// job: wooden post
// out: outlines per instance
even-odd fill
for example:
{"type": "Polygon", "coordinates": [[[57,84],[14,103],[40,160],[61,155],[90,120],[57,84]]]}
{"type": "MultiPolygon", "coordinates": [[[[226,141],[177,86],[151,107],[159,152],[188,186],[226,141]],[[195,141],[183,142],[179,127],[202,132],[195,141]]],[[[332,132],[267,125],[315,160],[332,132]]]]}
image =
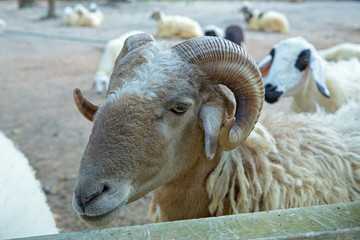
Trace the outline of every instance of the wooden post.
{"type": "Polygon", "coordinates": [[[48,6],[49,4],[48,11],[48,18],[54,18],[56,17],[55,10],[55,0],[48,0],[48,6]]]}

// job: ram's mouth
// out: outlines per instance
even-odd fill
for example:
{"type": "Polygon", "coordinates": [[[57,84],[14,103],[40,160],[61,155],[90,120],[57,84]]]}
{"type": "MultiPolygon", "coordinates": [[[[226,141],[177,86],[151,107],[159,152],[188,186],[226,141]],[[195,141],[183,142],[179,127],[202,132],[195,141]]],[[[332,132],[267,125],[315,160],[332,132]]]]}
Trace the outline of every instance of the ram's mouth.
{"type": "Polygon", "coordinates": [[[108,212],[107,213],[95,216],[90,216],[79,214],[79,217],[87,224],[93,227],[97,227],[98,228],[103,227],[107,225],[112,222],[112,221],[118,214],[122,209],[124,207],[125,203],[122,203],[113,209],[108,212]]]}

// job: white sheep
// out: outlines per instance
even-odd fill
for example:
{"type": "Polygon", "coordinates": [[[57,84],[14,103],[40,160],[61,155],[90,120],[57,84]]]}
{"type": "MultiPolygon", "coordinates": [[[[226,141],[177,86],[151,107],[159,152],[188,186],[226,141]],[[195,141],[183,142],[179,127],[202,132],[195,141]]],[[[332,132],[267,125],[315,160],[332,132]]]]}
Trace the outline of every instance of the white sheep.
{"type": "Polygon", "coordinates": [[[103,22],[104,18],[103,14],[97,7],[96,3],[92,3],[91,5],[90,3],[90,10],[89,10],[81,4],[76,4],[74,8],[68,6],[64,8],[64,13],[62,19],[62,21],[64,25],[75,26],[79,26],[96,27],[100,26],[103,22]]]}
{"type": "Polygon", "coordinates": [[[318,106],[331,113],[337,111],[340,107],[351,99],[358,98],[360,94],[360,63],[358,59],[354,58],[347,61],[329,62],[325,61],[318,53],[313,45],[301,37],[284,39],[273,47],[269,55],[264,58],[259,64],[263,77],[266,77],[264,81],[265,89],[265,100],[270,103],[276,102],[283,96],[293,98],[291,108],[294,112],[315,112],[318,106]]]}
{"type": "Polygon", "coordinates": [[[106,44],[104,52],[102,56],[96,73],[93,79],[93,85],[98,93],[101,93],[108,88],[111,74],[113,70],[116,60],[123,46],[125,40],[130,36],[136,34],[142,33],[143,32],[138,30],[134,30],[125,33],[121,35],[117,38],[111,40],[106,44]]]}
{"type": "Polygon", "coordinates": [[[321,57],[328,61],[333,61],[348,60],[354,57],[355,57],[360,60],[360,44],[348,43],[342,43],[323,50],[318,51],[321,57]]]}
{"type": "Polygon", "coordinates": [[[262,11],[258,9],[251,9],[248,7],[243,7],[243,8],[239,10],[244,13],[246,24],[247,22],[247,29],[250,30],[258,30],[268,32],[275,32],[286,33],[286,34],[290,32],[290,25],[286,15],[283,14],[275,11],[262,11]]]}
{"type": "Polygon", "coordinates": [[[0,239],[18,238],[49,234],[57,234],[59,231],[56,226],[54,217],[46,201],[46,197],[43,191],[40,183],[35,177],[35,173],[27,159],[15,146],[12,141],[5,136],[4,133],[0,132],[0,208],[0,239]]]}
{"type": "Polygon", "coordinates": [[[82,220],[90,225],[98,227],[109,224],[126,204],[134,201],[155,189],[152,208],[156,221],[167,221],[315,205],[360,200],[360,105],[356,103],[351,104],[334,115],[321,114],[310,116],[298,114],[288,116],[276,111],[262,117],[256,125],[263,104],[264,90],[262,78],[256,64],[246,52],[235,43],[215,37],[194,38],[172,47],[165,43],[158,43],[148,34],[130,36],[126,41],[115,66],[108,94],[100,106],[93,105],[84,98],[78,88],[74,92],[74,100],[80,112],[95,123],[85,151],[74,190],[73,207],[82,220]]]}
{"type": "Polygon", "coordinates": [[[204,34],[199,24],[194,20],[188,17],[175,15],[168,16],[163,13],[159,11],[155,11],[151,17],[157,21],[157,36],[164,38],[182,39],[186,39],[203,36],[204,34]]]}

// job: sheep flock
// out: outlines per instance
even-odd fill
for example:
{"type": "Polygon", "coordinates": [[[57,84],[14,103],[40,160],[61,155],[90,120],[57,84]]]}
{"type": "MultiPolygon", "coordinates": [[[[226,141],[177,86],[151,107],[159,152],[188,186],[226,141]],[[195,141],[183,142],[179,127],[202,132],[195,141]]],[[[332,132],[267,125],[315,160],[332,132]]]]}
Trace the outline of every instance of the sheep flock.
{"type": "MultiPolygon", "coordinates": [[[[87,134],[78,163],[70,205],[75,216],[90,228],[101,228],[109,225],[130,204],[152,192],[148,215],[152,217],[154,223],[330,204],[360,201],[360,43],[344,37],[342,42],[333,41],[326,45],[307,36],[299,36],[296,22],[302,17],[289,14],[284,8],[253,2],[233,2],[233,21],[220,15],[205,19],[191,11],[186,12],[156,4],[150,6],[145,15],[134,11],[131,20],[119,23],[107,15],[109,8],[123,15],[123,3],[85,2],[61,2],[61,11],[55,20],[63,32],[74,33],[78,36],[93,31],[92,39],[102,39],[104,43],[91,45],[88,56],[97,57],[86,63],[87,59],[82,59],[86,78],[72,84],[73,114],[78,121],[88,120],[92,129],[87,134]],[[257,49],[259,42],[267,43],[257,49]],[[92,104],[94,98],[102,100],[92,104]],[[142,24],[134,19],[141,18],[142,24]]],[[[0,135],[0,203],[7,203],[0,206],[0,239],[52,234],[57,234],[61,231],[49,206],[41,183],[36,176],[30,161],[33,155],[25,156],[7,136],[10,131],[4,130],[0,135]]],[[[0,15],[0,39],[8,36],[7,30],[13,28],[12,22],[0,15]]],[[[299,5],[308,3],[302,1],[288,0],[287,4],[299,5]]],[[[71,90],[66,96],[66,105],[71,97],[71,90]]],[[[358,30],[352,29],[350,34],[359,34],[358,30]]]]}

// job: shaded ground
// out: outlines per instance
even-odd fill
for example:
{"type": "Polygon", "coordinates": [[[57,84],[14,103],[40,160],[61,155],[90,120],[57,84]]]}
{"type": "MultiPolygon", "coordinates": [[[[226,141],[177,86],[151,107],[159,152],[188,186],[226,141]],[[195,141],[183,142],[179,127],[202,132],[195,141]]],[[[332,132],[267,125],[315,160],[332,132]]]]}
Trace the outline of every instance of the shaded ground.
{"type": "MultiPolygon", "coordinates": [[[[16,142],[29,159],[44,187],[52,210],[56,214],[57,226],[66,232],[86,230],[90,229],[80,221],[72,209],[71,202],[72,193],[81,158],[91,130],[91,124],[78,113],[72,99],[72,90],[76,87],[80,87],[88,98],[95,103],[100,103],[102,98],[91,89],[91,80],[96,69],[103,50],[103,45],[41,38],[17,34],[5,33],[0,35],[0,129],[16,142]]],[[[114,38],[127,31],[137,29],[156,35],[156,23],[149,18],[153,10],[160,9],[169,14],[179,14],[191,17],[199,22],[202,27],[212,23],[222,27],[235,24],[245,25],[242,15],[238,11],[242,2],[134,2],[129,3],[121,2],[113,4],[99,1],[99,6],[105,16],[105,23],[99,28],[88,28],[68,27],[61,25],[61,18],[44,21],[37,20],[47,11],[47,2],[40,2],[34,7],[18,10],[16,1],[0,1],[0,17],[8,23],[8,28],[55,35],[107,40],[114,38]]],[[[360,43],[360,32],[352,29],[359,20],[360,2],[332,1],[294,3],[278,1],[274,2],[253,2],[258,8],[278,10],[288,15],[291,27],[291,35],[245,31],[248,52],[258,61],[270,51],[272,45],[285,38],[292,36],[304,36],[319,49],[325,48],[344,41],[360,43]]],[[[151,219],[147,214],[151,193],[142,199],[128,206],[109,227],[150,223],[151,219]]],[[[287,110],[288,104],[285,100],[276,105],[264,105],[267,109],[287,110]]],[[[57,2],[57,14],[61,15],[65,5],[73,5],[73,2],[57,2]]]]}

